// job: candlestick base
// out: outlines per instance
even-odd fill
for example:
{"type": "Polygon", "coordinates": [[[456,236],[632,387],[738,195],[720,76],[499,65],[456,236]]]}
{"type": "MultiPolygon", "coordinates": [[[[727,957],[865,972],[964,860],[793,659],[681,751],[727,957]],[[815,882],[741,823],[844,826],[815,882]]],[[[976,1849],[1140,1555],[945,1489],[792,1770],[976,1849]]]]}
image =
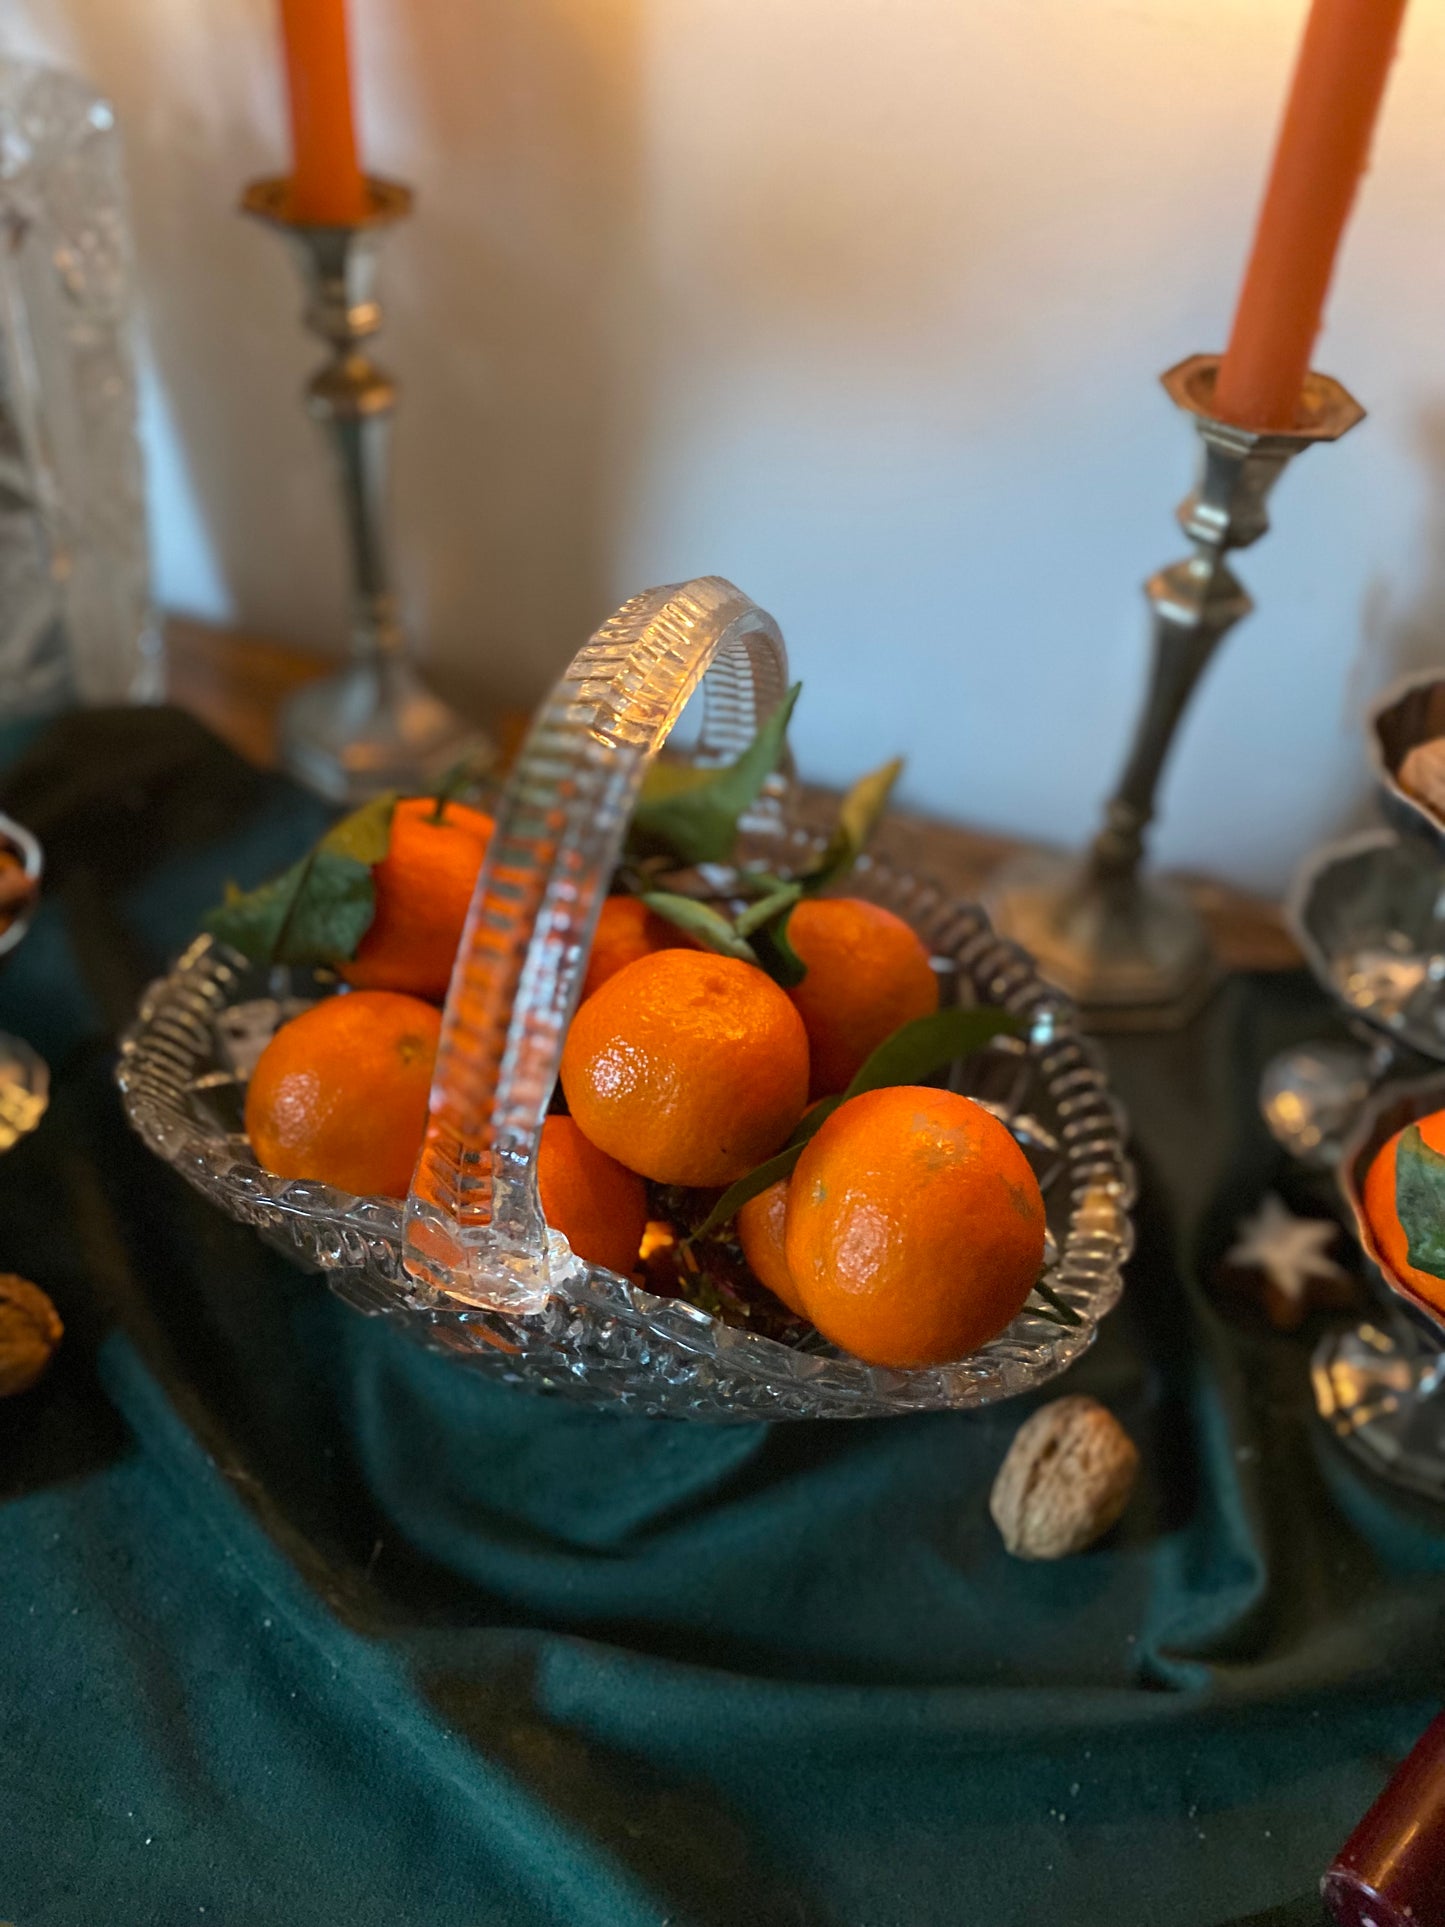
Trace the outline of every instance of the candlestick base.
{"type": "Polygon", "coordinates": [[[386,790],[425,794],[462,759],[482,767],[490,752],[487,738],[430,693],[410,663],[387,551],[386,493],[389,425],[397,400],[396,382],[369,357],[368,344],[383,322],[374,287],[377,250],[386,232],[411,211],[412,193],[402,184],[373,177],[367,179],[367,213],[352,223],[313,223],[296,218],[285,179],[254,181],[242,197],[243,210],[291,242],[306,289],[305,326],[327,346],[328,359],[307,384],[308,411],[325,429],[333,448],[354,581],[350,664],[337,675],[301,691],[285,709],[281,731],[282,761],[298,779],[331,800],[355,804],[386,790]]]}
{"type": "Polygon", "coordinates": [[[1044,975],[1072,997],[1091,1030],[1174,1029],[1186,1024],[1206,1000],[1219,975],[1204,924],[1181,886],[1171,881],[1132,873],[1121,876],[1100,875],[1085,857],[1030,850],[1002,864],[989,881],[984,899],[995,924],[1033,955],[1044,975]]]}
{"type": "Polygon", "coordinates": [[[987,898],[997,927],[1033,953],[1048,976],[1077,999],[1096,1028],[1169,1028],[1182,1024],[1203,1001],[1218,974],[1202,922],[1178,887],[1140,875],[1165,763],[1192,694],[1225,634],[1252,609],[1252,600],[1228,564],[1230,552],[1250,546],[1266,532],[1268,495],[1288,462],[1305,448],[1340,438],[1362,418],[1363,410],[1336,381],[1315,373],[1308,375],[1296,423],[1289,431],[1253,431],[1222,421],[1211,413],[1218,357],[1195,354],[1164,373],[1162,386],[1197,430],[1200,448],[1197,482],[1176,513],[1194,553],[1154,574],[1144,586],[1152,613],[1153,661],[1144,701],[1126,763],[1089,851],[1080,858],[1041,856],[1012,860],[991,883],[987,898]]]}
{"type": "Polygon", "coordinates": [[[418,795],[435,791],[449,770],[465,759],[481,769],[490,758],[491,746],[484,733],[451,710],[427,689],[403,658],[352,663],[338,674],[302,689],[288,703],[282,717],[280,745],[283,764],[299,781],[331,800],[354,805],[386,790],[418,795]]]}

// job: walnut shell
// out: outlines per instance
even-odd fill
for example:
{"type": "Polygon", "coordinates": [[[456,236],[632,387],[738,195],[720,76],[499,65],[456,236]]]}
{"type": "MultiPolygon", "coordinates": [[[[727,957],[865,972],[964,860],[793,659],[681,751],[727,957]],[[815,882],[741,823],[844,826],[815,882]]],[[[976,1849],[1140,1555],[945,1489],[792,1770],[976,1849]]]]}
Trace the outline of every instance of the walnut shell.
{"type": "Polygon", "coordinates": [[[1075,1395],[1056,1400],[1035,1412],[1018,1431],[996,1478],[990,1497],[990,1510],[1010,1553],[1029,1560],[1057,1559],[1084,1549],[1106,1533],[1119,1519],[1132,1492],[1139,1466],[1138,1450],[1115,1418],[1095,1399],[1075,1395]]]}
{"type": "Polygon", "coordinates": [[[1437,817],[1445,819],[1445,739],[1438,738],[1415,745],[1402,760],[1397,773],[1398,784],[1437,817]]]}
{"type": "Polygon", "coordinates": [[[40,1378],[63,1335],[63,1325],[49,1297],[32,1283],[14,1274],[0,1274],[0,1399],[26,1391],[40,1378]]]}

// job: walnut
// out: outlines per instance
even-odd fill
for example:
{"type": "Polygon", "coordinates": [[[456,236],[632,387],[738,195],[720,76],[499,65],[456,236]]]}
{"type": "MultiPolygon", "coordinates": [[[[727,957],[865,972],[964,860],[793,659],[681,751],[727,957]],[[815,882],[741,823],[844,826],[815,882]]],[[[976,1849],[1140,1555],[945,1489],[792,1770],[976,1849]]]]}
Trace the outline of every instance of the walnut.
{"type": "Polygon", "coordinates": [[[1445,739],[1438,738],[1415,745],[1401,761],[1397,774],[1400,787],[1422,804],[1436,817],[1445,818],[1445,739]]]}
{"type": "Polygon", "coordinates": [[[990,1496],[990,1510],[1009,1552],[1024,1559],[1057,1559],[1084,1549],[1108,1531],[1123,1513],[1135,1483],[1139,1461],[1134,1443],[1110,1413],[1092,1397],[1068,1395],[1041,1408],[1028,1419],[1016,1435],[996,1479],[990,1496]]]}
{"type": "Polygon", "coordinates": [[[38,1287],[15,1274],[0,1274],[0,1398],[25,1392],[40,1378],[63,1334],[63,1325],[50,1299],[38,1287]]]}

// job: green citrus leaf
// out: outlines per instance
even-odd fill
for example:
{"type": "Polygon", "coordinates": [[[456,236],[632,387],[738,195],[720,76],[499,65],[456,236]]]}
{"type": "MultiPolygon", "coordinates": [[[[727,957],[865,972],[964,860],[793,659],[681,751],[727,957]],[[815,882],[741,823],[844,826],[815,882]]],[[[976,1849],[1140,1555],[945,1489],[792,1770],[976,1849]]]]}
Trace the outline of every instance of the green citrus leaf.
{"type": "Polygon", "coordinates": [[[804,1115],[788,1139],[788,1145],[804,1145],[846,1100],[841,1092],[816,1101],[804,1115]]]}
{"type": "Polygon", "coordinates": [[[1020,1035],[1027,1031],[1027,1021],[995,1006],[941,1010],[903,1024],[875,1049],[848,1085],[845,1098],[891,1086],[919,1084],[960,1057],[973,1053],[999,1034],[1020,1035]]]}
{"type": "Polygon", "coordinates": [[[816,1102],[802,1117],[782,1150],[727,1189],[717,1201],[706,1218],[689,1237],[702,1238],[728,1221],[752,1198],[782,1177],[789,1176],[806,1144],[845,1100],[840,1093],[816,1102]]]}
{"type": "Polygon", "coordinates": [[[807,878],[809,890],[817,890],[840,879],[851,869],[865,848],[886,808],[890,794],[904,766],[903,758],[895,758],[857,781],[842,800],[836,824],[819,865],[807,878]]]}
{"type": "Polygon", "coordinates": [[[755,1168],[723,1192],[707,1216],[685,1242],[703,1238],[729,1221],[748,1202],[778,1180],[790,1176],[803,1150],[807,1138],[800,1138],[755,1168]]]}
{"type": "Polygon", "coordinates": [[[480,744],[464,754],[444,772],[434,792],[435,802],[434,810],[429,820],[439,822],[444,821],[446,806],[474,790],[492,770],[496,760],[494,751],[480,744]]]}
{"type": "Polygon", "coordinates": [[[350,960],[372,921],[376,905],[371,870],[388,852],[397,792],[385,792],[336,822],[305,857],[275,878],[246,893],[229,886],[224,903],[204,918],[204,928],[254,961],[313,967],[350,960]]]}
{"type": "Polygon", "coordinates": [[[229,889],[226,900],[203,921],[208,931],[256,962],[316,967],[351,958],[374,917],[375,901],[371,865],[321,847],[271,881],[250,892],[229,889]]]}
{"type": "MultiPolygon", "coordinates": [[[[806,1112],[782,1150],[724,1191],[692,1237],[703,1237],[731,1219],[744,1204],[781,1177],[789,1176],[807,1142],[845,1101],[864,1092],[899,1084],[914,1084],[959,1058],[970,1054],[998,1035],[1024,1033],[1026,1021],[994,1006],[970,1009],[941,1011],[900,1026],[867,1060],[845,1092],[819,1101],[806,1112]]],[[[1055,1300],[1045,1287],[1035,1287],[1059,1313],[1066,1324],[1082,1322],[1067,1304],[1055,1300]]]]}
{"type": "Polygon", "coordinates": [[[718,774],[717,770],[697,767],[686,760],[658,759],[650,763],[645,773],[640,795],[650,803],[661,803],[705,785],[718,774]]]}
{"type": "Polygon", "coordinates": [[[398,798],[396,791],[381,794],[334,824],[319,841],[318,850],[349,858],[368,865],[380,862],[386,855],[389,847],[393,815],[398,798]]]}
{"type": "Polygon", "coordinates": [[[792,946],[787,933],[787,912],[752,932],[751,940],[761,966],[785,991],[801,983],[807,974],[807,968],[792,946]]]}
{"type": "Polygon", "coordinates": [[[771,922],[798,901],[803,893],[803,887],[799,882],[782,883],[772,892],[749,905],[736,919],[735,927],[739,935],[747,937],[762,926],[771,922]]]}
{"type": "Polygon", "coordinates": [[[1417,1125],[1411,1125],[1400,1139],[1396,1163],[1396,1210],[1406,1235],[1409,1264],[1433,1277],[1445,1278],[1445,1157],[1426,1144],[1417,1125]]]}
{"type": "Polygon", "coordinates": [[[646,892],[639,899],[651,910],[695,938],[711,951],[756,965],[758,958],[750,944],[736,932],[733,925],[714,908],[696,899],[667,892],[646,892]]]}
{"type": "Polygon", "coordinates": [[[737,894],[757,899],[769,896],[792,886],[793,879],[785,878],[763,870],[747,870],[739,873],[736,879],[737,894]]]}
{"type": "Polygon", "coordinates": [[[782,755],[788,724],[802,685],[793,686],[736,761],[720,769],[701,770],[673,763],[654,762],[647,772],[629,831],[631,846],[641,853],[664,849],[686,865],[723,861],[732,854],[740,818],[754,803],[782,755]]]}

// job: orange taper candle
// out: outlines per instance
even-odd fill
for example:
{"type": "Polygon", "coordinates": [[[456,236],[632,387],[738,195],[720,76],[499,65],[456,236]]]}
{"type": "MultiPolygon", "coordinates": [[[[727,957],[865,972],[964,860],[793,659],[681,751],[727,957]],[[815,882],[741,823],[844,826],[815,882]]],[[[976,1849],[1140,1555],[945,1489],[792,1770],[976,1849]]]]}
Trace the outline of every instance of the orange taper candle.
{"type": "Polygon", "coordinates": [[[291,213],[299,220],[318,224],[355,222],[367,211],[367,195],[358,160],[353,114],[345,0],[279,0],[293,146],[291,213]]]}
{"type": "Polygon", "coordinates": [[[1228,346],[1217,379],[1213,404],[1219,417],[1258,430],[1289,427],[1295,419],[1340,241],[1367,157],[1406,0],[1313,0],[1301,47],[1228,346]]]}

